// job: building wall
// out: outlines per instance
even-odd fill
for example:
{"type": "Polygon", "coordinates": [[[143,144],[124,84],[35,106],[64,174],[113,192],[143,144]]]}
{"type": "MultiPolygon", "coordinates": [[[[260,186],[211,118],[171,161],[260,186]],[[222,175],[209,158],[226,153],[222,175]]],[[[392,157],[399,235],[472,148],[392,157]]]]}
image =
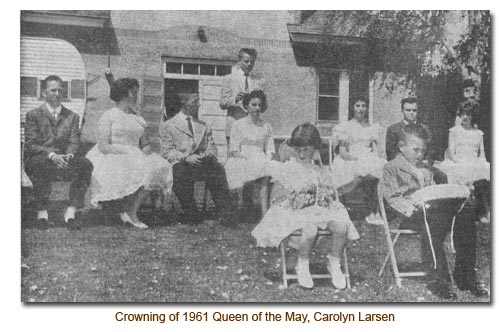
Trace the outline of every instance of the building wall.
{"type": "MultiPolygon", "coordinates": [[[[162,74],[161,70],[162,57],[181,57],[235,61],[240,47],[255,47],[259,54],[254,71],[265,79],[269,105],[268,111],[262,117],[271,123],[276,136],[287,137],[296,125],[305,121],[316,122],[317,83],[314,68],[302,67],[297,66],[289,39],[286,23],[297,23],[301,14],[296,11],[198,11],[111,11],[111,23],[114,33],[114,50],[110,58],[110,66],[116,78],[128,76],[140,78],[146,75],[160,78],[162,74]],[[208,42],[201,42],[196,34],[200,26],[204,28],[208,42]]],[[[96,142],[97,124],[102,113],[114,105],[109,98],[109,88],[103,74],[108,65],[108,57],[105,51],[104,38],[85,38],[76,46],[81,52],[88,75],[88,97],[83,130],[83,140],[96,142]],[[95,50],[90,53],[84,50],[95,50]]],[[[400,100],[409,92],[400,90],[390,94],[375,82],[371,103],[373,108],[373,121],[385,127],[401,119],[400,100]]],[[[454,34],[449,38],[456,39],[457,31],[463,28],[462,16],[457,13],[449,28],[454,34]]],[[[323,136],[328,136],[332,125],[321,127],[323,136]]]]}
{"type": "MultiPolygon", "coordinates": [[[[277,136],[288,136],[297,124],[306,121],[315,122],[316,80],[311,68],[297,67],[288,36],[286,23],[294,21],[294,14],[284,11],[243,12],[183,11],[179,12],[163,11],[112,11],[112,22],[120,54],[110,57],[111,69],[116,78],[127,76],[139,78],[143,75],[161,77],[162,73],[161,62],[162,57],[182,57],[236,61],[238,50],[242,47],[253,47],[257,49],[258,56],[254,72],[264,78],[269,107],[263,118],[271,123],[277,136]],[[197,32],[200,25],[204,26],[208,41],[202,44],[197,36],[197,32]],[[253,22],[247,28],[242,22],[253,22]]],[[[89,85],[87,106],[83,139],[95,142],[98,118],[107,109],[113,106],[108,97],[109,88],[103,74],[107,66],[107,56],[100,55],[82,54],[88,73],[97,80],[89,85]]]]}
{"type": "Polygon", "coordinates": [[[114,28],[141,30],[154,31],[168,29],[172,27],[188,25],[205,26],[229,30],[242,37],[266,39],[283,40],[288,41],[289,37],[286,27],[286,23],[293,23],[295,19],[295,13],[292,11],[273,11],[269,10],[261,11],[237,11],[233,10],[221,11],[185,10],[177,11],[112,11],[111,14],[112,23],[114,28]]]}

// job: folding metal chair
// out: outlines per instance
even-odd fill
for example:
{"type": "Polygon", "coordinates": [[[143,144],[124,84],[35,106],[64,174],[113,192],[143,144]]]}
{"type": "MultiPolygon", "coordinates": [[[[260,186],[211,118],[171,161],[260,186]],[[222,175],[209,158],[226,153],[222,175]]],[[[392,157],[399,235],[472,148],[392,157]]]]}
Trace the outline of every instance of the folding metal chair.
{"type": "MultiPolygon", "coordinates": [[[[301,230],[297,230],[282,241],[279,246],[283,285],[288,288],[288,280],[292,280],[299,279],[295,273],[290,273],[287,271],[286,254],[289,239],[292,237],[298,237],[302,236],[301,230]]],[[[294,153],[293,148],[289,147],[285,141],[279,146],[279,153],[280,161],[284,162],[290,159],[294,153]]],[[[347,288],[351,289],[347,254],[344,248],[342,266],[344,275],[346,279],[347,288]]],[[[327,229],[323,230],[319,229],[317,235],[319,240],[320,237],[331,237],[332,233],[327,229]]],[[[327,273],[323,274],[312,273],[311,276],[314,279],[330,279],[331,275],[327,273]]],[[[317,152],[314,157],[315,162],[322,166],[320,155],[318,151],[317,152]]]]}
{"type": "MultiPolygon", "coordinates": [[[[408,229],[391,228],[388,221],[382,191],[383,182],[380,181],[377,188],[378,199],[380,211],[383,221],[383,225],[388,251],[378,275],[381,276],[389,260],[390,261],[396,284],[399,287],[403,286],[401,285],[402,278],[417,277],[422,277],[427,275],[427,272],[423,271],[409,271],[403,272],[399,271],[398,262],[396,256],[395,247],[397,242],[401,236],[414,237],[421,235],[416,231],[408,229]]],[[[448,253],[446,259],[448,270],[453,281],[451,270],[451,259],[448,253]]]]}

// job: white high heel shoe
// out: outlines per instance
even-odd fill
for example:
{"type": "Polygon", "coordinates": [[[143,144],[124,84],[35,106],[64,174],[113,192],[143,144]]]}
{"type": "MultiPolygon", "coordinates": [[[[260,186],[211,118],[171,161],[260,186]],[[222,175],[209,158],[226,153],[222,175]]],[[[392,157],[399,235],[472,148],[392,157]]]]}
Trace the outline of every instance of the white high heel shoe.
{"type": "Polygon", "coordinates": [[[134,221],[129,217],[127,213],[123,212],[120,215],[120,217],[124,224],[125,225],[127,226],[129,224],[135,228],[144,229],[148,228],[149,227],[145,224],[139,221],[134,221]]]}

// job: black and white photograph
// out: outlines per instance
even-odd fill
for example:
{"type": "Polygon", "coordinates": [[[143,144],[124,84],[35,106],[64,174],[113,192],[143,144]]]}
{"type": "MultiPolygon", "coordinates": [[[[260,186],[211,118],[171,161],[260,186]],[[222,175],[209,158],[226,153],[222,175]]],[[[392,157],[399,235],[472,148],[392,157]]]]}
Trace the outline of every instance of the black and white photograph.
{"type": "Polygon", "coordinates": [[[492,128],[492,15],[489,9],[473,10],[20,10],[20,126],[20,230],[20,301],[24,303],[246,303],[357,303],[427,303],[483,305],[492,302],[492,202],[491,198],[492,128]]]}

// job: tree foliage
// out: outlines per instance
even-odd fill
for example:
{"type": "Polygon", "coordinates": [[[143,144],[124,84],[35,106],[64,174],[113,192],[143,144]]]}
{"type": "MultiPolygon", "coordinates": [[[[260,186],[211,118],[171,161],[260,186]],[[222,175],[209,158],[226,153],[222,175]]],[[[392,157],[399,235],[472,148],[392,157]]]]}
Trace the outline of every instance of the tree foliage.
{"type": "MultiPolygon", "coordinates": [[[[323,23],[323,36],[339,35],[363,38],[366,42],[369,51],[377,60],[377,65],[365,69],[375,71],[381,67],[386,71],[405,75],[406,79],[402,84],[411,84],[419,76],[435,76],[460,73],[465,79],[474,74],[489,80],[490,73],[491,29],[491,21],[489,11],[466,11],[456,12],[435,10],[430,11],[327,11],[323,23]],[[458,29],[463,30],[458,38],[454,40],[449,38],[450,32],[454,33],[458,29]]],[[[324,44],[329,44],[328,38],[324,38],[324,44]]]]}

